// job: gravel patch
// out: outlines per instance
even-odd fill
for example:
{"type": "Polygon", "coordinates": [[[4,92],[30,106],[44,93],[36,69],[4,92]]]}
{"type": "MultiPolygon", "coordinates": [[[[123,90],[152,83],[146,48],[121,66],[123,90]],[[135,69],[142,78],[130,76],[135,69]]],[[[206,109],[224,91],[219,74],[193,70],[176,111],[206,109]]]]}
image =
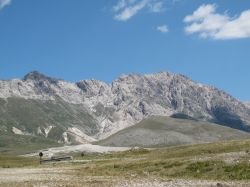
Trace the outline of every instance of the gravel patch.
{"type": "Polygon", "coordinates": [[[31,168],[9,169],[0,169],[0,187],[17,187],[21,186],[28,187],[106,187],[104,186],[111,187],[250,187],[250,181],[241,181],[225,182],[221,181],[199,180],[174,179],[162,181],[158,180],[150,179],[132,179],[120,177],[104,176],[77,176],[75,172],[76,167],[57,167],[53,168],[31,168]]]}

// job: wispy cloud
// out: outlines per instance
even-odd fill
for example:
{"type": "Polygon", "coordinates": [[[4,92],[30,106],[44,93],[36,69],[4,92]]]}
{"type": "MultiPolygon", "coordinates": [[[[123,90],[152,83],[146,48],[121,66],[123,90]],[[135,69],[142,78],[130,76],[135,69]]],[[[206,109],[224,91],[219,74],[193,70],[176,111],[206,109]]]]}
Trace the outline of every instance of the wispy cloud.
{"type": "Polygon", "coordinates": [[[118,0],[117,4],[114,7],[113,5],[113,10],[115,13],[114,19],[118,20],[119,21],[126,21],[130,19],[144,9],[148,9],[151,12],[156,13],[164,11],[164,5],[165,0],[118,0]]]}
{"type": "Polygon", "coordinates": [[[123,0],[120,1],[122,2],[118,2],[118,6],[120,4],[119,10],[118,8],[115,9],[118,9],[118,14],[116,14],[114,18],[117,20],[121,21],[125,21],[131,18],[135,15],[142,9],[146,6],[149,0],[142,0],[138,2],[135,0],[135,2],[133,1],[127,0],[124,5],[120,3],[125,1],[123,0]],[[122,7],[124,8],[121,8],[122,7]]]}
{"type": "Polygon", "coordinates": [[[134,3],[135,2],[137,1],[135,0],[119,0],[118,2],[113,8],[115,12],[119,11],[129,5],[134,3]]]}
{"type": "Polygon", "coordinates": [[[197,33],[200,37],[205,38],[210,38],[218,40],[245,38],[250,37],[250,9],[242,12],[239,16],[230,17],[227,13],[222,14],[216,13],[217,6],[216,4],[208,4],[200,6],[192,15],[186,16],[184,20],[188,25],[185,28],[185,32],[189,34],[197,33]]]}
{"type": "Polygon", "coordinates": [[[0,10],[11,3],[11,0],[0,0],[0,10]]]}
{"type": "Polygon", "coordinates": [[[156,29],[160,32],[165,33],[169,32],[168,26],[166,25],[160,25],[162,26],[158,26],[156,29]]]}
{"type": "Polygon", "coordinates": [[[165,6],[163,1],[158,1],[160,2],[154,2],[150,4],[149,3],[149,7],[150,11],[156,13],[161,12],[165,10],[165,6]]]}

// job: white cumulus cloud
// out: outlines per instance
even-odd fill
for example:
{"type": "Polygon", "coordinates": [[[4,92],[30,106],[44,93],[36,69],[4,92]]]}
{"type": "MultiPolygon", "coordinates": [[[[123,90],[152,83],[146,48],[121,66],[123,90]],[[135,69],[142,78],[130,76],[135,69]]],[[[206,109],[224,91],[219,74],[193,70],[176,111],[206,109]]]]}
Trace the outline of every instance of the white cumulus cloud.
{"type": "Polygon", "coordinates": [[[10,4],[11,2],[11,0],[0,0],[0,9],[1,9],[10,4]]]}
{"type": "Polygon", "coordinates": [[[189,34],[197,33],[200,37],[205,38],[210,38],[218,40],[233,39],[245,38],[250,37],[250,9],[242,12],[237,16],[230,17],[227,13],[220,14],[216,12],[217,6],[216,4],[208,4],[200,6],[196,11],[194,11],[192,15],[185,16],[184,22],[188,24],[185,28],[185,32],[189,34]]]}
{"type": "Polygon", "coordinates": [[[168,26],[166,25],[160,25],[162,26],[158,26],[157,29],[159,32],[165,33],[169,32],[168,26]]]}
{"type": "Polygon", "coordinates": [[[161,12],[165,10],[164,7],[165,4],[163,3],[167,0],[118,0],[117,3],[113,8],[114,14],[115,12],[114,19],[115,19],[119,21],[126,21],[130,19],[144,9],[148,9],[151,12],[156,13],[161,12]]]}

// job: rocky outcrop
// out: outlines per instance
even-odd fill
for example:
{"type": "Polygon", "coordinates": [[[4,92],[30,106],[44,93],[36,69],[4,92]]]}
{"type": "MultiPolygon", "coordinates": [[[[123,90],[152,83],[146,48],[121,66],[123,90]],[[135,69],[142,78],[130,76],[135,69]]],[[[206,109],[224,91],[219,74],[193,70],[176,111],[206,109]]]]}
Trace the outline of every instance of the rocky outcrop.
{"type": "MultiPolygon", "coordinates": [[[[6,99],[16,97],[26,99],[44,101],[52,101],[56,103],[59,100],[71,105],[80,105],[95,121],[97,127],[94,134],[87,133],[88,136],[98,139],[102,139],[122,129],[135,124],[143,119],[153,115],[168,116],[176,114],[184,114],[194,119],[213,122],[238,129],[249,131],[250,117],[250,107],[221,90],[195,82],[183,75],[165,72],[144,75],[136,74],[123,75],[110,84],[101,81],[93,80],[83,80],[75,83],[71,83],[63,80],[49,77],[38,72],[31,72],[22,79],[15,79],[7,81],[0,81],[0,98],[6,99]]],[[[82,123],[75,124],[77,129],[82,129],[82,123]]],[[[71,129],[74,125],[70,124],[71,129]]]]}

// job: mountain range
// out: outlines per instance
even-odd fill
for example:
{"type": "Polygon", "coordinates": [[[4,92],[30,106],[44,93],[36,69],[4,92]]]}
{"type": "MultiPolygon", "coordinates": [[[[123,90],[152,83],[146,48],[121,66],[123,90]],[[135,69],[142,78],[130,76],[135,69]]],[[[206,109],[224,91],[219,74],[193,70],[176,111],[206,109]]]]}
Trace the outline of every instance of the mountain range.
{"type": "Polygon", "coordinates": [[[143,75],[139,74],[135,74],[123,75],[109,84],[102,81],[94,80],[83,80],[73,83],[47,76],[37,71],[33,71],[25,75],[23,79],[0,80],[0,136],[29,136],[36,137],[64,144],[74,144],[90,142],[104,139],[126,128],[134,125],[143,120],[152,116],[165,116],[175,118],[189,119],[199,121],[214,123],[247,132],[250,132],[250,104],[239,101],[227,93],[214,87],[198,83],[183,75],[174,73],[164,72],[143,75]]]}

